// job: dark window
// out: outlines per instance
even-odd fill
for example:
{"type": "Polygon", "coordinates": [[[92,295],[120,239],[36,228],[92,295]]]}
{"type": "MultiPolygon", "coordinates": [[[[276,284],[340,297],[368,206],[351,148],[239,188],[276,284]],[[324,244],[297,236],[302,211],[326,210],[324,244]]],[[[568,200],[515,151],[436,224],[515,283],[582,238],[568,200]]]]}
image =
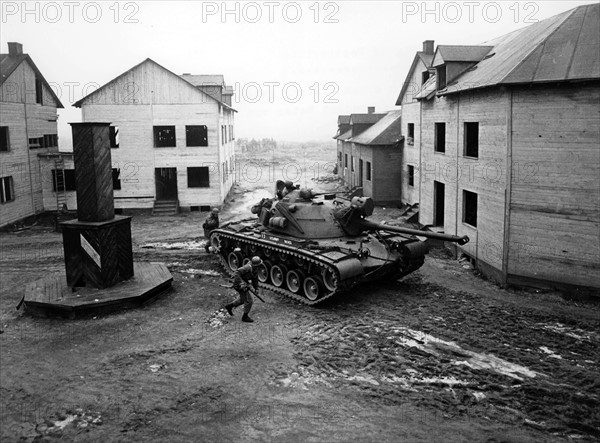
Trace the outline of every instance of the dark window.
{"type": "Polygon", "coordinates": [[[347,168],[348,166],[348,154],[344,154],[344,167],[347,168]]]}
{"type": "Polygon", "coordinates": [[[408,185],[412,187],[413,185],[414,187],[414,166],[410,165],[408,165],[408,185]]]}
{"type": "Polygon", "coordinates": [[[6,126],[1,126],[0,129],[0,152],[6,152],[10,151],[10,145],[9,128],[6,126]]]}
{"type": "Polygon", "coordinates": [[[464,156],[478,158],[479,134],[479,126],[478,122],[464,122],[464,156]]]}
{"type": "Polygon", "coordinates": [[[42,148],[44,143],[44,138],[42,137],[36,137],[34,138],[29,138],[28,143],[29,141],[29,148],[31,149],[35,149],[42,148]]]}
{"type": "Polygon", "coordinates": [[[428,70],[423,72],[422,73],[422,84],[426,83],[426,81],[430,78],[430,74],[428,70]]]}
{"type": "Polygon", "coordinates": [[[188,185],[189,188],[200,187],[209,187],[209,167],[187,167],[188,185]]]}
{"type": "Polygon", "coordinates": [[[478,197],[476,193],[464,190],[463,191],[463,222],[477,228],[477,219],[478,201],[478,197]]]}
{"type": "Polygon", "coordinates": [[[112,171],[112,176],[113,190],[121,190],[120,170],[121,169],[113,168],[112,171]]]}
{"type": "Polygon", "coordinates": [[[110,148],[119,148],[119,128],[116,126],[110,126],[109,128],[109,132],[110,148]]]}
{"type": "Polygon", "coordinates": [[[41,79],[37,78],[35,80],[36,103],[41,104],[43,104],[43,87],[41,79]]]}
{"type": "Polygon", "coordinates": [[[41,147],[45,148],[49,148],[58,147],[58,138],[57,134],[48,134],[43,136],[43,140],[42,145],[41,147]]]}
{"type": "Polygon", "coordinates": [[[203,125],[198,126],[186,126],[186,146],[191,147],[208,146],[207,130],[207,126],[203,125]]]}
{"type": "Polygon", "coordinates": [[[434,226],[444,226],[445,206],[445,185],[440,182],[434,181],[434,211],[433,222],[434,226]]]}
{"type": "Polygon", "coordinates": [[[434,148],[434,152],[445,153],[446,129],[446,123],[435,123],[435,131],[434,148]]]}
{"type": "Polygon", "coordinates": [[[354,172],[355,168],[355,161],[354,156],[351,156],[351,172],[354,172]]]}
{"type": "Polygon", "coordinates": [[[66,169],[62,170],[52,170],[53,182],[53,191],[76,191],[76,186],[75,173],[74,169],[66,169]]]}
{"type": "Polygon", "coordinates": [[[441,90],[446,88],[446,67],[447,66],[443,65],[436,68],[437,80],[437,90],[441,90]]]}
{"type": "Polygon", "coordinates": [[[366,164],[366,180],[371,181],[371,162],[367,161],[366,164]]]}
{"type": "Polygon", "coordinates": [[[342,152],[338,152],[338,159],[341,166],[342,163],[342,152]]]}
{"type": "Polygon", "coordinates": [[[0,178],[0,203],[5,203],[14,200],[13,185],[13,180],[11,176],[5,177],[0,178]]]}
{"type": "Polygon", "coordinates": [[[414,123],[408,123],[408,137],[415,139],[414,138],[414,123]]]}
{"type": "Polygon", "coordinates": [[[154,126],[154,147],[176,147],[175,126],[154,126]]]}

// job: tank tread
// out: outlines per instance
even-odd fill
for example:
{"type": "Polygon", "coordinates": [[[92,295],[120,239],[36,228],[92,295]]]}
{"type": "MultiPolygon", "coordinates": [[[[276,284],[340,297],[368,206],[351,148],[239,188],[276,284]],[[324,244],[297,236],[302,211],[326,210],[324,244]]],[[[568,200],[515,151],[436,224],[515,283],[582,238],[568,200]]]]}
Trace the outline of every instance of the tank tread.
{"type": "MultiPolygon", "coordinates": [[[[277,246],[260,241],[258,238],[256,242],[246,236],[239,235],[234,232],[225,232],[221,229],[211,232],[211,238],[216,236],[231,240],[242,245],[256,244],[260,248],[267,249],[277,253],[281,253],[286,254],[292,257],[299,258],[307,262],[315,264],[321,268],[326,267],[333,271],[336,278],[338,287],[334,290],[327,293],[315,300],[311,300],[288,290],[271,284],[263,283],[258,283],[260,287],[296,300],[307,305],[314,305],[322,302],[327,299],[344,291],[349,285],[339,280],[339,274],[333,263],[329,263],[324,260],[319,260],[313,257],[297,252],[298,249],[281,246],[277,246]]],[[[222,266],[231,278],[234,273],[228,265],[226,256],[221,251],[215,252],[219,257],[222,266]]]]}

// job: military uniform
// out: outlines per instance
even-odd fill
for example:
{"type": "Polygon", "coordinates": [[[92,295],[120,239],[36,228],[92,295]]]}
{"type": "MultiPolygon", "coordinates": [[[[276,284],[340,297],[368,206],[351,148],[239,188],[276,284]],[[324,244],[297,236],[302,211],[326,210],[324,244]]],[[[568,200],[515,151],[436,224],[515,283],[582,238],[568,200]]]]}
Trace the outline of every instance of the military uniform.
{"type": "Polygon", "coordinates": [[[205,245],[205,251],[209,253],[210,239],[210,234],[213,230],[218,228],[219,224],[218,209],[214,208],[208,218],[205,221],[202,226],[204,230],[204,235],[209,241],[205,245]]]}
{"type": "Polygon", "coordinates": [[[263,262],[257,257],[255,257],[252,262],[238,268],[234,273],[234,277],[233,288],[239,293],[239,297],[232,303],[225,306],[230,315],[233,315],[232,310],[236,307],[244,305],[244,313],[241,321],[250,322],[254,321],[248,316],[253,304],[253,298],[249,286],[251,284],[255,291],[258,292],[259,283],[258,276],[258,266],[263,262]]]}

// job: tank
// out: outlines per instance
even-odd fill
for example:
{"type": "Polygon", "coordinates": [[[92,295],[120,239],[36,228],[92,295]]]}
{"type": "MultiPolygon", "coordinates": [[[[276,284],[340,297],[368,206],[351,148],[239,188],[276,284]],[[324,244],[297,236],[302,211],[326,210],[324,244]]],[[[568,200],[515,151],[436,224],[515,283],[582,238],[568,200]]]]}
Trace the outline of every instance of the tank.
{"type": "Polygon", "coordinates": [[[277,181],[274,198],[265,198],[253,206],[251,212],[256,216],[213,230],[210,235],[211,249],[220,259],[225,270],[231,275],[240,266],[246,263],[255,255],[261,257],[263,262],[258,275],[260,286],[310,305],[319,303],[335,295],[346,292],[358,284],[381,279],[399,279],[413,272],[422,266],[429,247],[428,239],[436,239],[463,245],[470,241],[468,237],[441,234],[371,222],[366,218],[373,214],[374,204],[370,197],[343,198],[332,194],[319,194],[307,189],[301,189],[290,182],[277,181]]]}

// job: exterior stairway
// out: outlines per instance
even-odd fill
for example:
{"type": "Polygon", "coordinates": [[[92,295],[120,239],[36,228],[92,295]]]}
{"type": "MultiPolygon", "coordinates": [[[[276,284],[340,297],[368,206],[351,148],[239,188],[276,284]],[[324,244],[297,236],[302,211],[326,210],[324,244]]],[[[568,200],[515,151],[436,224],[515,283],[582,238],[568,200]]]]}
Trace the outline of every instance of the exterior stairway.
{"type": "Polygon", "coordinates": [[[400,217],[401,220],[406,223],[418,223],[419,206],[418,202],[413,205],[408,205],[403,212],[400,217]]]}
{"type": "Polygon", "coordinates": [[[168,215],[174,215],[178,213],[178,200],[154,200],[153,215],[159,216],[168,215]]]}

